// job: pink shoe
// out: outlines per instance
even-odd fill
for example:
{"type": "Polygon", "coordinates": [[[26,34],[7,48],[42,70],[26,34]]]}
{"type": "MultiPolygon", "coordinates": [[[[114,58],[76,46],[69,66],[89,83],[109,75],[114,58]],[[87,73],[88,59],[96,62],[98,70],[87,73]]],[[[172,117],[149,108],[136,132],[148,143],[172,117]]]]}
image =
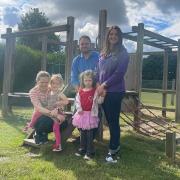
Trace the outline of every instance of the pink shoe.
{"type": "Polygon", "coordinates": [[[60,145],[58,145],[54,144],[53,147],[52,151],[54,152],[58,152],[62,151],[61,143],[60,145]]]}

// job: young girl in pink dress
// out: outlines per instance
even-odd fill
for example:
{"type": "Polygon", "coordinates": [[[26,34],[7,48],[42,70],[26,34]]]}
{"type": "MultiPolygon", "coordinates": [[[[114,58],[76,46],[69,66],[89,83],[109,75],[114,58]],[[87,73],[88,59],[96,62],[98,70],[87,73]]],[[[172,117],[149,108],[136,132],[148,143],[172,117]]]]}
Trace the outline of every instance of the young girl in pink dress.
{"type": "MultiPolygon", "coordinates": [[[[63,110],[64,106],[68,104],[68,100],[66,96],[61,92],[63,85],[63,80],[61,75],[59,74],[53,74],[50,80],[50,90],[47,96],[46,104],[42,103],[42,106],[46,108],[51,112],[48,116],[52,118],[54,121],[53,127],[53,131],[55,135],[55,139],[56,143],[53,146],[53,151],[60,151],[62,150],[61,143],[60,125],[65,119],[65,117],[63,113],[63,110]]],[[[37,110],[35,109],[34,113],[33,113],[31,121],[28,126],[29,127],[33,128],[38,119],[42,114],[37,110]]]]}
{"type": "Polygon", "coordinates": [[[98,127],[99,122],[98,113],[98,104],[102,103],[104,99],[104,97],[98,96],[96,89],[95,77],[93,71],[89,70],[85,70],[80,76],[80,88],[76,96],[75,103],[76,108],[77,112],[74,114],[72,124],[80,130],[80,147],[78,151],[78,152],[74,154],[77,156],[85,155],[83,159],[89,160],[91,159],[94,153],[93,138],[93,129],[98,127]]]}

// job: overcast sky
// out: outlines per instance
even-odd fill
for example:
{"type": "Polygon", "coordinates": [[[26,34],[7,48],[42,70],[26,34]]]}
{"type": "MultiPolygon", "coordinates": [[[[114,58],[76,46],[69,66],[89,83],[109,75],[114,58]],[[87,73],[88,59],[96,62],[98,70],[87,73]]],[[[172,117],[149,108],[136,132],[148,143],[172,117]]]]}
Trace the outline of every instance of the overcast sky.
{"type": "Polygon", "coordinates": [[[180,37],[180,0],[0,0],[0,34],[4,33],[6,28],[11,27],[15,30],[17,30],[17,23],[19,23],[21,15],[29,11],[30,8],[38,8],[47,15],[50,21],[57,25],[66,23],[67,16],[75,16],[75,39],[78,39],[80,35],[84,34],[88,34],[93,40],[97,37],[98,25],[98,18],[100,9],[107,9],[108,13],[108,25],[119,25],[124,32],[130,31],[132,26],[136,25],[142,22],[145,24],[145,28],[150,30],[161,34],[176,40],[180,37]]]}

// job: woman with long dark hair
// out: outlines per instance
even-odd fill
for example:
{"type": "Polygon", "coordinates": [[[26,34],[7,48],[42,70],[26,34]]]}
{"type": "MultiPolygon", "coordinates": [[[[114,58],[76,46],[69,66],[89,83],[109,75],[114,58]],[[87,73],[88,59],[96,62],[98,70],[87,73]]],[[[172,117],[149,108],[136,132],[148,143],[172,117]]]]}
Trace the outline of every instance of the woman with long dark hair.
{"type": "Polygon", "coordinates": [[[97,77],[99,84],[98,91],[100,95],[106,91],[106,94],[104,102],[102,105],[109,128],[110,134],[109,150],[105,160],[108,162],[117,163],[117,154],[120,149],[120,132],[119,117],[121,109],[121,104],[123,97],[125,93],[125,87],[124,76],[126,72],[128,66],[129,58],[128,54],[125,48],[122,44],[122,34],[121,29],[117,26],[110,27],[106,37],[105,45],[101,54],[98,66],[97,77]]]}

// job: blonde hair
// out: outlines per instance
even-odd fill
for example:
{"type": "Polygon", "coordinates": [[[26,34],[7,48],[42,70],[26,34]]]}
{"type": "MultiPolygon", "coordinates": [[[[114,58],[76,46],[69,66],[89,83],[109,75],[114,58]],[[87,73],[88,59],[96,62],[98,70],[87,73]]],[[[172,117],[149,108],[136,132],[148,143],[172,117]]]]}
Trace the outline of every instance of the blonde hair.
{"type": "Polygon", "coordinates": [[[60,83],[60,88],[63,88],[64,86],[64,82],[61,74],[54,74],[51,76],[50,83],[51,84],[53,80],[58,80],[60,83]]]}
{"type": "Polygon", "coordinates": [[[85,88],[84,81],[84,77],[90,77],[91,78],[93,83],[92,82],[92,87],[95,87],[96,85],[95,73],[91,70],[87,70],[83,72],[80,74],[80,86],[81,88],[85,88]]]}
{"type": "Polygon", "coordinates": [[[40,78],[45,77],[49,78],[50,80],[50,74],[48,72],[44,71],[39,71],[36,76],[36,82],[40,81],[40,78]]]}

